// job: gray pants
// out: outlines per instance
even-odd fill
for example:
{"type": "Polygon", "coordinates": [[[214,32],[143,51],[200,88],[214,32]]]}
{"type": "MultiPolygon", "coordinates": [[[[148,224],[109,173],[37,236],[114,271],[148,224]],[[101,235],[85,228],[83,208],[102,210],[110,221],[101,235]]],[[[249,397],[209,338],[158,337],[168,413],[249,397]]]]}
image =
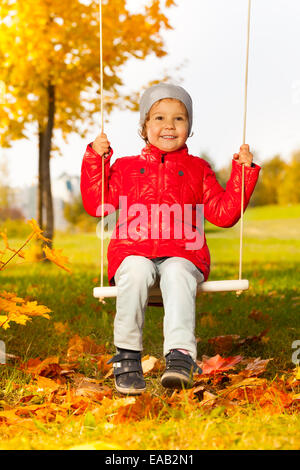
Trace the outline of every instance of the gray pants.
{"type": "Polygon", "coordinates": [[[115,347],[139,351],[143,350],[142,341],[142,334],[145,312],[148,300],[148,291],[150,287],[159,285],[162,293],[164,312],[163,332],[164,336],[164,356],[172,349],[186,349],[195,361],[197,355],[195,333],[195,302],[198,284],[204,281],[204,277],[200,270],[190,261],[180,257],[158,258],[151,260],[142,256],[130,255],[124,259],[115,274],[115,282],[118,287],[118,294],[116,302],[116,314],[114,324],[114,343],[115,347]]]}

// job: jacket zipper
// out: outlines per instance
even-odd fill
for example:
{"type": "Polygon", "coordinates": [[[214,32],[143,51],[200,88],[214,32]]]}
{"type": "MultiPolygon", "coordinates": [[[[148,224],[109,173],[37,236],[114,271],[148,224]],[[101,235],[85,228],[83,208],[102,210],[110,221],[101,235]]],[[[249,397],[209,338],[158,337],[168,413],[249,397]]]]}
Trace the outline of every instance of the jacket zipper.
{"type": "MultiPolygon", "coordinates": [[[[163,164],[164,166],[165,158],[166,154],[162,154],[161,159],[159,166],[158,180],[157,189],[157,194],[158,204],[160,204],[161,194],[159,194],[160,189],[162,189],[161,186],[162,181],[163,181],[162,175],[164,168],[163,164]]],[[[158,247],[160,240],[161,233],[160,226],[159,227],[158,239],[156,240],[154,240],[154,245],[153,256],[155,257],[157,253],[158,247]]],[[[159,219],[158,222],[159,224],[159,219]]]]}

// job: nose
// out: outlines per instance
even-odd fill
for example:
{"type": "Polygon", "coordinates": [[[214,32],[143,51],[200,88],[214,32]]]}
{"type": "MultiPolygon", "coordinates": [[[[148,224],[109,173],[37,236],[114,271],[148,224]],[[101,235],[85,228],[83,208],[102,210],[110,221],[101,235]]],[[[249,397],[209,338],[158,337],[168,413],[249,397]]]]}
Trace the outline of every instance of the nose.
{"type": "Polygon", "coordinates": [[[168,129],[174,129],[175,127],[173,119],[170,118],[166,120],[165,124],[165,128],[168,129]]]}

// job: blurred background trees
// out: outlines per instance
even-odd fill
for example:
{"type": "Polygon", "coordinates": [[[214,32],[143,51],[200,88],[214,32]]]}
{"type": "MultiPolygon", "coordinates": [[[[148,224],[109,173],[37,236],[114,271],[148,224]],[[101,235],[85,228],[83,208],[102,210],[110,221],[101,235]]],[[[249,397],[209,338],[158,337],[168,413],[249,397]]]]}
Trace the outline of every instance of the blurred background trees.
{"type": "MultiPolygon", "coordinates": [[[[276,204],[281,205],[296,204],[300,204],[300,151],[295,151],[292,155],[289,161],[283,160],[281,156],[276,155],[260,164],[254,155],[254,162],[258,162],[262,168],[260,174],[259,179],[254,192],[250,201],[250,206],[256,206],[276,204]]],[[[219,182],[225,188],[228,179],[231,171],[231,164],[217,171],[216,172],[219,182]]]]}

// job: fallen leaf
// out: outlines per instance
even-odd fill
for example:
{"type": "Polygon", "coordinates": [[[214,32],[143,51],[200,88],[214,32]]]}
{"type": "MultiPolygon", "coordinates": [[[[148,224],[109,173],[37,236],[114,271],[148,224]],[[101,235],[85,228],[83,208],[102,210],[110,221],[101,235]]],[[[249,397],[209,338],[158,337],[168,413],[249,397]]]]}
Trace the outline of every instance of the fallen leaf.
{"type": "Polygon", "coordinates": [[[143,393],[138,396],[133,404],[122,406],[118,409],[116,413],[112,418],[112,422],[115,424],[126,422],[137,421],[141,419],[151,419],[159,414],[164,405],[163,401],[149,393],[143,393]]]}
{"type": "Polygon", "coordinates": [[[231,335],[227,335],[219,336],[208,339],[208,343],[214,345],[216,353],[228,353],[235,347],[239,347],[247,344],[251,344],[255,342],[263,341],[265,336],[269,330],[269,328],[267,328],[257,335],[250,336],[242,338],[238,335],[233,334],[231,335]]]}
{"type": "Polygon", "coordinates": [[[71,361],[76,361],[81,356],[85,354],[94,355],[106,353],[106,349],[104,345],[99,345],[94,342],[91,338],[87,337],[82,338],[78,335],[74,335],[71,339],[70,337],[67,353],[67,358],[71,361]]]}
{"type": "Polygon", "coordinates": [[[219,336],[208,339],[208,343],[213,345],[217,353],[225,353],[231,351],[233,348],[237,343],[237,340],[241,337],[238,335],[222,335],[224,336],[219,336]]]}
{"type": "Polygon", "coordinates": [[[248,377],[257,376],[261,374],[265,371],[269,361],[273,359],[271,358],[263,360],[259,358],[255,358],[253,361],[249,362],[244,370],[239,373],[245,377],[248,377]]]}
{"type": "Polygon", "coordinates": [[[161,360],[156,358],[152,356],[147,355],[142,358],[142,365],[143,373],[146,375],[150,373],[159,372],[164,368],[164,364],[161,360]]]}
{"type": "Polygon", "coordinates": [[[56,356],[52,357],[48,357],[42,361],[40,358],[36,358],[30,359],[25,363],[20,366],[26,371],[26,372],[39,375],[48,376],[58,375],[61,368],[58,363],[59,363],[59,358],[56,356]]]}
{"type": "Polygon", "coordinates": [[[250,344],[263,340],[265,336],[268,332],[270,328],[267,328],[257,335],[249,336],[245,338],[239,340],[238,343],[239,347],[241,345],[250,344]]]}
{"type": "Polygon", "coordinates": [[[101,401],[105,396],[112,397],[112,389],[104,385],[102,385],[95,380],[85,377],[78,380],[75,386],[75,396],[81,396],[88,397],[92,399],[97,401],[101,401]]]}
{"type": "Polygon", "coordinates": [[[98,371],[105,375],[105,378],[108,378],[107,373],[109,373],[109,377],[112,373],[112,369],[111,364],[107,364],[108,361],[111,357],[112,356],[108,354],[104,354],[98,357],[97,367],[98,371]]]}
{"type": "Polygon", "coordinates": [[[37,391],[50,392],[52,393],[53,392],[59,389],[60,385],[58,384],[53,380],[46,377],[40,376],[38,376],[36,381],[37,391]]]}
{"type": "Polygon", "coordinates": [[[202,362],[197,361],[197,363],[202,370],[203,375],[204,374],[211,374],[213,373],[225,371],[231,369],[243,359],[242,356],[238,356],[223,358],[218,354],[210,358],[203,357],[203,358],[202,362]]]}

